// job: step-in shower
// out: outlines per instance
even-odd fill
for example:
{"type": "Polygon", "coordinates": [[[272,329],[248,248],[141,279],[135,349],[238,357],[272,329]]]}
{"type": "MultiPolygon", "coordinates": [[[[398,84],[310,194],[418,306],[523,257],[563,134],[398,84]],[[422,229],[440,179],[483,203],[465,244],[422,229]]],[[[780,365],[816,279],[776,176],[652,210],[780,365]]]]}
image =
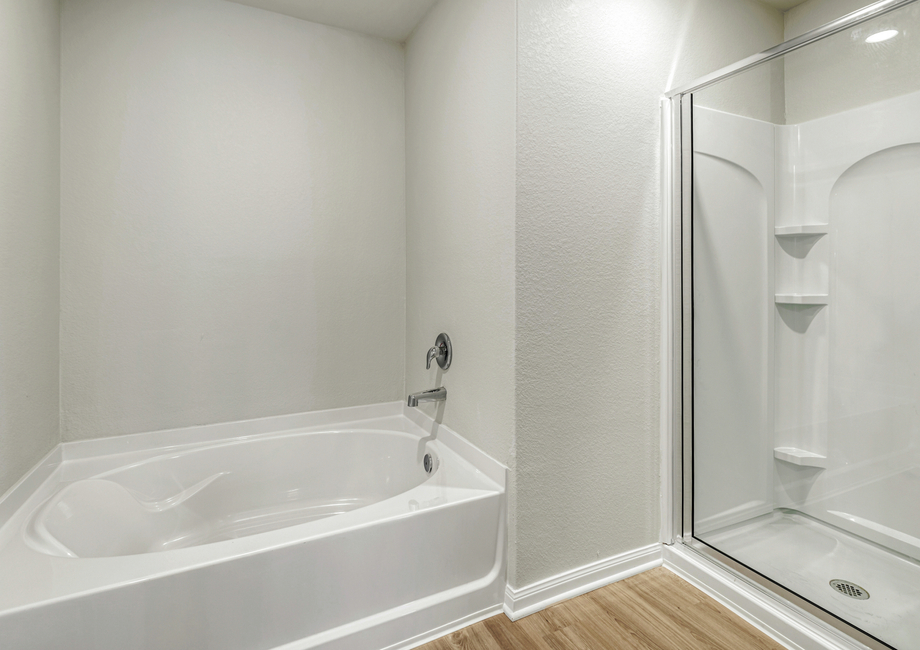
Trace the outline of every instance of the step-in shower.
{"type": "Polygon", "coordinates": [[[872,6],[671,93],[665,104],[665,126],[670,145],[667,169],[671,297],[670,376],[674,506],[670,541],[718,563],[870,648],[920,649],[920,253],[920,2],[889,0],[872,6]]]}

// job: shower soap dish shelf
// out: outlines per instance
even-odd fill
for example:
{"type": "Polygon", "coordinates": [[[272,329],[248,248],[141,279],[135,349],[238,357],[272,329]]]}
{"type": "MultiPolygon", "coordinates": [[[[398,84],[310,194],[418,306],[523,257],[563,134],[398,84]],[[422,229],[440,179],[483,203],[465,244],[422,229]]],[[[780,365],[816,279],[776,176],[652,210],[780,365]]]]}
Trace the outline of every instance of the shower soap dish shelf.
{"type": "Polygon", "coordinates": [[[828,304],[829,298],[829,294],[807,294],[788,293],[784,294],[775,294],[775,303],[780,304],[815,305],[824,305],[828,304]]]}
{"type": "Polygon", "coordinates": [[[804,467],[827,468],[827,460],[826,456],[791,447],[778,447],[774,449],[774,457],[779,460],[804,467]]]}
{"type": "Polygon", "coordinates": [[[781,237],[810,236],[820,236],[828,233],[828,224],[816,224],[812,225],[804,225],[782,226],[775,227],[775,237],[781,237]]]}

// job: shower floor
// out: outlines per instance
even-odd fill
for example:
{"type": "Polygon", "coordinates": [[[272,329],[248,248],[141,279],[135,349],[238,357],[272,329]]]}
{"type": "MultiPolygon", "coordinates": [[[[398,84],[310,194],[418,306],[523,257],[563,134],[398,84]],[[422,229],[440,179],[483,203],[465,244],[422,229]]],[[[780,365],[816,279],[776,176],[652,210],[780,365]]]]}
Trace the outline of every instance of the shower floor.
{"type": "Polygon", "coordinates": [[[773,513],[700,537],[708,544],[885,642],[901,650],[916,650],[920,643],[920,563],[872,544],[848,533],[795,512],[778,510],[773,513]],[[838,593],[828,583],[835,579],[847,580],[864,588],[870,595],[869,600],[857,600],[838,593]]]}

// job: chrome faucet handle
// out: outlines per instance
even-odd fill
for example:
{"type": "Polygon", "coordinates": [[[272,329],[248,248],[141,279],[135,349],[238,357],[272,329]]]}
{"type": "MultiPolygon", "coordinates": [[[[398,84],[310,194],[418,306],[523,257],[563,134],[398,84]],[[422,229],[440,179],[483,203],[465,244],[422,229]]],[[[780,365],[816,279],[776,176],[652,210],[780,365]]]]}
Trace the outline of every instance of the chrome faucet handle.
{"type": "Polygon", "coordinates": [[[447,370],[451,364],[452,356],[452,348],[449,336],[445,333],[440,333],[436,340],[435,346],[429,349],[426,358],[426,369],[430,369],[432,360],[436,360],[438,364],[443,370],[447,370]]]}
{"type": "Polygon", "coordinates": [[[432,360],[439,359],[444,352],[440,347],[436,346],[430,348],[427,354],[426,363],[426,369],[430,369],[432,360]]]}

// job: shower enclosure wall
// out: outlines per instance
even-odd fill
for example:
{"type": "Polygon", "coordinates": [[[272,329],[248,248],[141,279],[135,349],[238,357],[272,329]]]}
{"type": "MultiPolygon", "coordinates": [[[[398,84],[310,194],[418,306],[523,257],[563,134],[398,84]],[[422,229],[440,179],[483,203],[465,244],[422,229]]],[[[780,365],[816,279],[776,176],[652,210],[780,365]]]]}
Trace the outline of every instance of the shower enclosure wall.
{"type": "Polygon", "coordinates": [[[670,103],[674,166],[675,338],[676,533],[673,540],[731,567],[870,647],[919,648],[920,642],[920,339],[916,335],[920,311],[920,149],[920,3],[887,0],[674,94],[670,103]]]}

